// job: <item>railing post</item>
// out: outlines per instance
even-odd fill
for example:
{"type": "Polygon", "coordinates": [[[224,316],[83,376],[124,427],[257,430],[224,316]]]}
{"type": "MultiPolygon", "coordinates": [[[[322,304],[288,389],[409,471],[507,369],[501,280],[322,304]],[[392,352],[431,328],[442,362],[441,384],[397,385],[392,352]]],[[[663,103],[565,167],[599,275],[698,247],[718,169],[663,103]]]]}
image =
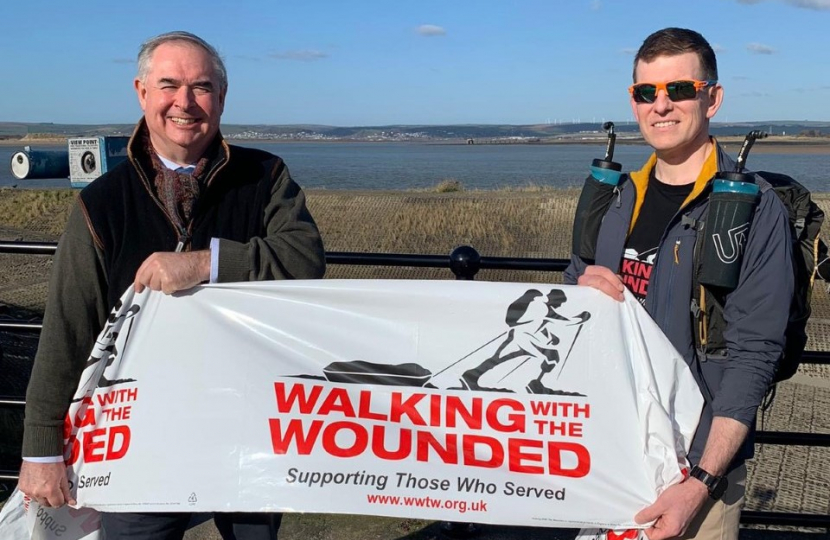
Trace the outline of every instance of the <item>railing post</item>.
{"type": "MultiPolygon", "coordinates": [[[[457,280],[474,280],[476,275],[480,268],[481,262],[481,257],[478,251],[472,247],[467,245],[463,245],[456,248],[451,252],[449,265],[457,280]]],[[[440,529],[444,536],[457,539],[468,539],[476,537],[480,534],[481,530],[479,524],[463,522],[443,521],[440,525],[440,529]]]]}
{"type": "Polygon", "coordinates": [[[451,252],[449,265],[457,280],[474,280],[476,275],[480,268],[481,262],[481,257],[477,250],[472,247],[467,245],[463,245],[456,248],[451,252]]]}

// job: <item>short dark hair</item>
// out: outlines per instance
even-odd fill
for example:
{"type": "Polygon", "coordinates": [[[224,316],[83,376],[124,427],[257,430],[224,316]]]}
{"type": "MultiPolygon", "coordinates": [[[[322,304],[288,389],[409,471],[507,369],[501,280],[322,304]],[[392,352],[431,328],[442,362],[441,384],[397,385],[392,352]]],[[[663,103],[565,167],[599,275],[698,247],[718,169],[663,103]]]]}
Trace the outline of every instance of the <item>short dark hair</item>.
{"type": "Polygon", "coordinates": [[[674,56],[687,53],[694,53],[698,55],[703,72],[703,78],[709,80],[717,80],[718,76],[716,55],[708,42],[700,33],[687,29],[671,27],[656,31],[646,38],[634,57],[633,80],[636,84],[636,68],[639,61],[650,62],[661,56],[674,56]]]}

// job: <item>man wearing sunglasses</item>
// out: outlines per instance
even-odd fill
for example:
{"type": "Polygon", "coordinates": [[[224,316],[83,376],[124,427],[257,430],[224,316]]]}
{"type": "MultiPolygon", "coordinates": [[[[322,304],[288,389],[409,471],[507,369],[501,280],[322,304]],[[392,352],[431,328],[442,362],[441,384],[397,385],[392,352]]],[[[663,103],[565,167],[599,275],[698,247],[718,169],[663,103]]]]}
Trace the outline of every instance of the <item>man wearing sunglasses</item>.
{"type": "Polygon", "coordinates": [[[655,503],[636,515],[638,523],[652,523],[646,532],[651,540],[668,538],[737,539],[746,478],[745,460],[752,456],[755,415],[771,380],[782,351],[793,288],[791,249],[786,210],[772,190],[760,192],[744,248],[740,279],[736,288],[725,297],[723,308],[725,351],[713,356],[696,350],[696,328],[690,308],[697,269],[696,246],[701,222],[705,219],[715,172],[734,170],[734,163],[709,134],[709,124],[722,104],[724,92],[718,81],[716,57],[709,43],[695,31],[668,27],[646,38],[634,60],[634,83],[629,89],[631,107],[644,139],[655,151],[642,169],[628,174],[620,186],[620,193],[603,218],[596,244],[596,261],[585,261],[574,254],[565,282],[591,286],[621,301],[626,287],[637,297],[690,366],[706,401],[688,458],[692,467],[689,478],[661,492],[655,503]]]}

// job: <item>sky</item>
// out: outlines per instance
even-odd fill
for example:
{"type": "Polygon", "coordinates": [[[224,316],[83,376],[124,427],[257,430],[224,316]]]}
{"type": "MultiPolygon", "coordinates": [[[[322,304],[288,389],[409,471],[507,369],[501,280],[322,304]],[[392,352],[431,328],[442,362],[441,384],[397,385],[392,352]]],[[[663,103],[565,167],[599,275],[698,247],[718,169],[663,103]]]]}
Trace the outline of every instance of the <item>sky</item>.
{"type": "Polygon", "coordinates": [[[133,87],[138,48],[145,39],[170,30],[188,30],[211,42],[225,58],[230,84],[222,122],[236,124],[319,124],[341,126],[371,126],[397,124],[530,124],[632,120],[628,97],[634,53],[648,34],[670,25],[691,28],[703,34],[716,50],[726,100],[715,121],[830,120],[830,51],[826,36],[830,23],[830,0],[226,0],[61,1],[33,0],[4,0],[0,9],[0,121],[72,123],[134,123],[141,115],[133,87]]]}

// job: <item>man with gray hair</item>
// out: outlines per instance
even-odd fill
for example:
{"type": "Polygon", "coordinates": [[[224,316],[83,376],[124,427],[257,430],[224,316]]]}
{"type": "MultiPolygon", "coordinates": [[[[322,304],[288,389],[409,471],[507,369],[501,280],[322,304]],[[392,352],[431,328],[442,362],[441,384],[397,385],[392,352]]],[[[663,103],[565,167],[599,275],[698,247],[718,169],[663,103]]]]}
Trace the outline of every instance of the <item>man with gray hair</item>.
{"type": "MultiPolygon", "coordinates": [[[[129,142],[128,159],[81,191],[54,258],[42,334],[27,394],[23,455],[19,489],[46,508],[73,504],[64,463],[64,419],[89,353],[113,306],[130,285],[138,292],[148,288],[170,294],[207,282],[322,278],[325,268],[322,240],[305,203],[305,197],[280,158],[266,152],[228,145],[218,131],[228,85],[224,63],[214,48],[199,37],[186,32],[172,32],[147,40],[140,49],[135,87],[143,115],[129,142]]],[[[191,517],[188,513],[160,514],[102,513],[102,526],[108,538],[182,538],[191,517]]],[[[276,539],[280,514],[216,513],[216,525],[224,539],[276,539]]]]}

